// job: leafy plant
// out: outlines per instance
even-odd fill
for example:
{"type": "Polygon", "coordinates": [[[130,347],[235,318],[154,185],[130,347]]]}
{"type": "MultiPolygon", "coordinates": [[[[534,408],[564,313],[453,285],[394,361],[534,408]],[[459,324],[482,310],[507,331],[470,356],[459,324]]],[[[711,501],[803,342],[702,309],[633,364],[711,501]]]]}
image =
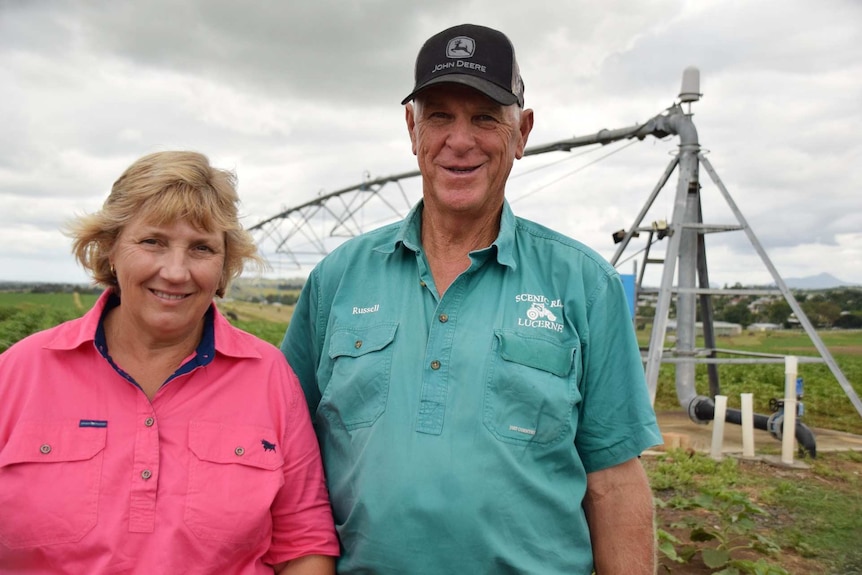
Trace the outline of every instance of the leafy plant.
{"type": "Polygon", "coordinates": [[[657,455],[649,470],[650,482],[653,488],[656,508],[670,511],[673,518],[657,528],[657,547],[660,554],[671,563],[691,565],[693,561],[700,561],[708,568],[721,575],[744,574],[760,574],[777,575],[786,573],[781,567],[772,565],[761,558],[755,561],[748,559],[753,555],[771,556],[781,550],[779,545],[760,532],[757,520],[768,514],[760,507],[752,502],[746,493],[734,488],[740,481],[738,460],[730,458],[716,461],[702,454],[676,449],[657,455]],[[673,533],[685,533],[684,541],[673,533]]]}
{"type": "MultiPolygon", "coordinates": [[[[752,551],[766,555],[772,555],[780,551],[780,547],[769,538],[757,532],[755,516],[767,514],[742,492],[719,489],[701,491],[692,499],[677,499],[672,503],[680,508],[692,510],[699,509],[707,512],[688,515],[680,522],[671,526],[689,529],[689,539],[694,543],[715,542],[713,547],[697,547],[683,544],[680,540],[666,531],[659,529],[658,548],[662,554],[677,563],[689,563],[698,553],[705,565],[720,575],[759,574],[768,575],[788,575],[787,571],[778,566],[769,564],[762,559],[753,561],[736,557],[737,553],[743,550],[752,551]]],[[[656,505],[662,506],[670,504],[659,500],[656,505]]]]}

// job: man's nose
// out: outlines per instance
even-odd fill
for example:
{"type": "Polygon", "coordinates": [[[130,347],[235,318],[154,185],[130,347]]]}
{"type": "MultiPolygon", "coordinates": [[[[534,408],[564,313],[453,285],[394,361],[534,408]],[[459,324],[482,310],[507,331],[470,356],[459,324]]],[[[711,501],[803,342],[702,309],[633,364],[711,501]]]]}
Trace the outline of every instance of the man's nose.
{"type": "Polygon", "coordinates": [[[475,143],[474,127],[469,118],[458,118],[451,124],[451,128],[447,139],[447,143],[454,151],[463,151],[471,148],[475,143]]]}

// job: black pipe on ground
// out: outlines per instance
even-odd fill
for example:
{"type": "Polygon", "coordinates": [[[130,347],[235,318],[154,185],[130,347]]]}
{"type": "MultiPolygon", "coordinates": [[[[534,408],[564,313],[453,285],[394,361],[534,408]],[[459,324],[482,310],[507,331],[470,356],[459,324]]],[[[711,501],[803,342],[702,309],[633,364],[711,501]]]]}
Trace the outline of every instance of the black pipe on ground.
{"type": "MultiPolygon", "coordinates": [[[[699,396],[694,399],[689,407],[689,417],[697,423],[704,423],[714,420],[714,401],[710,398],[699,396]]],[[[805,425],[797,420],[795,432],[795,437],[801,447],[809,454],[812,459],[816,459],[816,442],[813,432],[805,425]]],[[[770,416],[753,413],[753,424],[755,428],[768,431],[774,436],[780,439],[769,427],[770,416]]],[[[725,422],[741,425],[742,421],[741,411],[729,408],[726,411],[725,422]]]]}

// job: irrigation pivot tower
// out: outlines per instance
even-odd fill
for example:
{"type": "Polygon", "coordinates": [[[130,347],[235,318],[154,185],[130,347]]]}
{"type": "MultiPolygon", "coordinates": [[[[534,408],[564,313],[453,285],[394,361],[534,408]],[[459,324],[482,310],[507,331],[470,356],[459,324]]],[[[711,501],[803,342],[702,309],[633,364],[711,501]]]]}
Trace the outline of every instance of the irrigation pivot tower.
{"type": "MultiPolygon", "coordinates": [[[[819,357],[799,357],[799,363],[826,363],[861,417],[862,403],[774,266],[713,167],[701,151],[690,108],[700,98],[698,69],[686,68],[678,101],[645,123],[555,142],[525,149],[526,156],[558,151],[570,151],[574,148],[649,136],[664,138],[671,135],[679,137],[678,152],[671,160],[631,226],[614,234],[618,247],[610,262],[616,267],[633,239],[645,233],[647,240],[636,282],[638,295],[654,294],[657,299],[648,349],[644,351],[645,374],[651,397],[655,401],[660,364],[675,364],[676,391],[680,404],[694,422],[705,423],[712,419],[714,405],[711,398],[720,393],[718,364],[784,363],[784,356],[717,348],[711,297],[729,295],[782,295],[819,353],[819,357]],[[705,236],[709,233],[744,232],[774,280],[776,289],[714,289],[709,286],[705,236]],[[704,222],[699,175],[702,166],[737,220],[730,224],[708,224],[704,222]],[[679,172],[670,223],[656,222],[644,227],[643,220],[675,170],[679,172]],[[695,389],[695,369],[698,364],[706,364],[711,397],[699,395],[695,389]],[[662,264],[661,281],[658,289],[643,286],[645,267],[652,264],[662,264]],[[665,347],[665,335],[673,302],[676,310],[676,337],[672,347],[665,347]],[[696,347],[696,320],[698,303],[702,317],[704,348],[696,347]],[[650,247],[666,238],[668,243],[662,258],[650,257],[650,247]]],[[[374,202],[398,217],[403,217],[412,205],[400,185],[400,180],[419,176],[418,170],[376,179],[367,178],[362,183],[322,195],[298,206],[284,210],[249,228],[260,244],[274,244],[274,252],[297,265],[318,259],[328,252],[324,235],[310,224],[324,213],[335,222],[328,232],[328,237],[355,235],[362,231],[358,213],[374,202]],[[400,200],[387,199],[381,192],[389,184],[396,184],[401,191],[400,200]],[[306,239],[311,251],[303,251],[293,246],[306,239]]],[[[797,437],[804,426],[797,422],[797,437]]]]}
{"type": "Polygon", "coordinates": [[[784,355],[745,352],[717,348],[711,298],[715,295],[782,295],[819,353],[820,357],[799,357],[801,363],[825,362],[861,416],[862,403],[783,280],[715,170],[701,150],[691,113],[684,112],[682,106],[700,100],[699,73],[695,67],[684,70],[680,100],[654,121],[654,135],[673,134],[679,137],[678,153],[671,161],[630,228],[626,230],[611,261],[616,266],[632,238],[643,232],[649,236],[637,284],[639,293],[650,292],[641,285],[646,264],[661,263],[663,267],[645,366],[646,377],[652,399],[655,399],[660,363],[675,363],[677,393],[680,403],[694,421],[703,422],[703,415],[712,412],[712,399],[697,395],[694,386],[696,364],[707,364],[711,396],[720,393],[717,364],[784,363],[784,355]],[[743,231],[773,278],[778,290],[736,289],[712,289],[709,284],[705,237],[707,233],[743,231]],[[700,191],[699,167],[704,168],[738,221],[732,224],[709,224],[704,222],[700,191]],[[667,226],[660,224],[643,227],[643,219],[674,170],[679,170],[671,221],[667,226]],[[665,348],[665,336],[671,304],[675,296],[677,334],[673,347],[665,348]],[[669,241],[662,260],[649,259],[649,248],[655,237],[666,237],[669,241]],[[696,348],[696,313],[699,301],[703,328],[704,348],[696,348]]]}

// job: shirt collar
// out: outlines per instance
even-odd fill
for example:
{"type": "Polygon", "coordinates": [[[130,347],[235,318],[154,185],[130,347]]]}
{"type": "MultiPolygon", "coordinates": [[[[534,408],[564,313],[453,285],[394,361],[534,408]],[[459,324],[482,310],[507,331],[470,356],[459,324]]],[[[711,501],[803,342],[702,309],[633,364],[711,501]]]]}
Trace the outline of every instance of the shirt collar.
{"type": "MultiPolygon", "coordinates": [[[[421,250],[421,216],[424,205],[424,200],[420,200],[402,221],[394,238],[378,246],[376,250],[385,253],[393,253],[400,245],[417,253],[421,250]]],[[[514,257],[516,220],[507,200],[504,200],[501,217],[500,230],[496,239],[492,244],[495,249],[497,262],[502,265],[517,269],[517,263],[514,257]]]]}
{"type": "MultiPolygon", "coordinates": [[[[202,365],[209,363],[217,352],[229,356],[259,358],[260,354],[251,343],[246,335],[232,326],[213,303],[206,312],[203,336],[196,351],[202,365]]],[[[47,349],[68,350],[74,349],[87,342],[93,342],[98,348],[101,344],[106,350],[103,323],[104,316],[120,303],[120,298],[109,288],[103,292],[89,311],[76,322],[69,322],[70,329],[58,331],[57,336],[46,345],[47,349]]]]}
{"type": "MultiPolygon", "coordinates": [[[[210,306],[205,315],[203,333],[194,357],[183,365],[172,377],[191,371],[195,367],[207,365],[213,360],[215,353],[214,306],[210,306]]],[[[112,290],[106,290],[107,295],[99,300],[105,299],[95,332],[94,341],[96,347],[105,358],[109,359],[110,350],[108,349],[104,327],[104,321],[110,311],[120,304],[120,297],[112,290]]]]}

